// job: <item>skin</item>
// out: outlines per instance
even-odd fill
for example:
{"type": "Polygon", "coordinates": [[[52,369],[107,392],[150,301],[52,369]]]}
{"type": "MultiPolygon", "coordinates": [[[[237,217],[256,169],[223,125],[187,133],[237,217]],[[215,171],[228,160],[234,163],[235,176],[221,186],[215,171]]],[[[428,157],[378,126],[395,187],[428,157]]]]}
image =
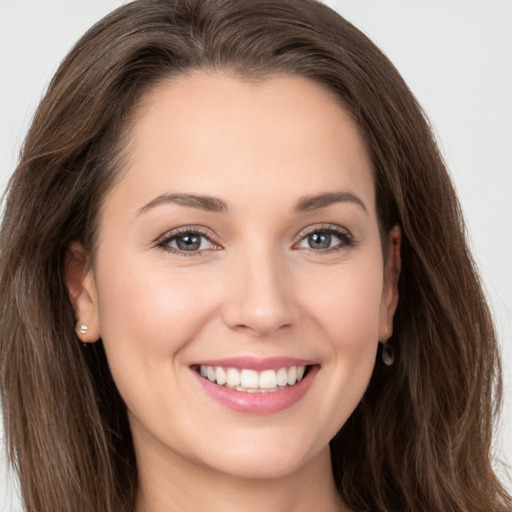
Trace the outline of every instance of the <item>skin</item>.
{"type": "Polygon", "coordinates": [[[71,247],[68,269],[68,285],[79,323],[89,325],[88,333],[79,335],[84,342],[95,342],[101,335],[116,385],[127,405],[140,475],[138,511],[278,511],[343,510],[334,486],[330,464],[329,441],[343,425],[363,395],[373,371],[378,341],[389,338],[398,297],[396,284],[399,268],[399,229],[394,229],[383,245],[379,235],[371,163],[360,134],[347,112],[319,85],[303,78],[278,76],[259,82],[248,82],[220,74],[196,72],[158,86],[144,99],[131,129],[127,163],[116,186],[108,193],[101,213],[98,244],[93,266],[86,250],[77,243],[71,247]],[[285,356],[313,360],[320,368],[303,399],[283,411],[269,414],[249,414],[231,410],[206,395],[190,367],[193,362],[240,356],[267,357],[285,356]],[[184,254],[177,252],[176,238],[163,247],[160,241],[178,227],[199,228],[206,235],[199,250],[184,254]],[[226,211],[216,212],[154,199],[178,193],[215,197],[226,203],[226,211]],[[297,203],[306,196],[337,192],[350,193],[353,198],[298,212],[297,203]],[[342,235],[331,235],[329,249],[312,248],[309,233],[326,234],[326,229],[342,229],[342,235]]]}

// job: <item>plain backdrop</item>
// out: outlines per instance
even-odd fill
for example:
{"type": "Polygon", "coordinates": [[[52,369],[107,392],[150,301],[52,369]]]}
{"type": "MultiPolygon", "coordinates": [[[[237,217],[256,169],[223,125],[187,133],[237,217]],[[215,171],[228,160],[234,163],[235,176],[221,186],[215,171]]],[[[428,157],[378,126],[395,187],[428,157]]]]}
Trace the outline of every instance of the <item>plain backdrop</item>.
{"type": "MultiPolygon", "coordinates": [[[[450,171],[455,182],[467,220],[469,234],[495,317],[504,357],[505,387],[505,404],[495,443],[496,459],[512,463],[512,116],[512,0],[332,0],[326,2],[367,34],[392,60],[424,107],[433,124],[450,171]]],[[[2,190],[15,166],[18,152],[34,111],[50,78],[67,52],[82,33],[105,14],[125,2],[112,0],[0,0],[0,186],[2,190]]],[[[2,451],[0,457],[0,511],[21,512],[14,484],[8,473],[2,451]]],[[[500,466],[498,470],[505,478],[505,469],[500,466]]]]}

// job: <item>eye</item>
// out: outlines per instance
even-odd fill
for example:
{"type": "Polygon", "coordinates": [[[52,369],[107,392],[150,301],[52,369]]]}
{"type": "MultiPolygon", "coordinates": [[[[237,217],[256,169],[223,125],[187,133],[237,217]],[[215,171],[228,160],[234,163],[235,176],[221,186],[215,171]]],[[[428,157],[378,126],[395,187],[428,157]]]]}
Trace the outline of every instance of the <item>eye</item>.
{"type": "Polygon", "coordinates": [[[324,228],[318,228],[306,234],[299,242],[296,246],[302,248],[318,251],[326,251],[340,249],[344,247],[353,245],[353,240],[351,235],[346,231],[341,228],[326,227],[324,228]]]}
{"type": "Polygon", "coordinates": [[[220,248],[207,235],[195,230],[179,230],[181,231],[171,233],[166,236],[156,245],[172,252],[191,255],[195,253],[199,253],[205,250],[220,248]]]}

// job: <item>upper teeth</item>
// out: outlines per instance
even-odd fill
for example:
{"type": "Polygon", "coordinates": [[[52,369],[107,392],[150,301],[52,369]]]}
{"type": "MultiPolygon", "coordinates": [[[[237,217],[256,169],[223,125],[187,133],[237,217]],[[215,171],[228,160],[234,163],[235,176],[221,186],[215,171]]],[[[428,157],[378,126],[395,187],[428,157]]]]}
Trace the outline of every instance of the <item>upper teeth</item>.
{"type": "Polygon", "coordinates": [[[277,390],[285,386],[291,386],[302,380],[305,370],[305,366],[299,366],[283,367],[277,370],[270,369],[259,372],[251,369],[247,369],[225,368],[217,366],[200,365],[200,374],[212,382],[242,391],[277,390]]]}

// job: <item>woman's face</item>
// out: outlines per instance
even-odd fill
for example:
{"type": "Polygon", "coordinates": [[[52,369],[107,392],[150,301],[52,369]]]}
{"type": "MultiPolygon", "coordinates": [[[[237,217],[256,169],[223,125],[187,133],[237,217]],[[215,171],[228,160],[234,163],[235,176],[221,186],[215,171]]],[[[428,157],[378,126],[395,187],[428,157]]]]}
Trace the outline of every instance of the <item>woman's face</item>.
{"type": "MultiPolygon", "coordinates": [[[[259,82],[244,81],[220,74],[197,72],[158,86],[143,102],[133,126],[122,176],[106,197],[101,214],[96,258],[74,297],[80,322],[90,325],[85,341],[101,336],[116,385],[126,404],[138,459],[196,466],[246,477],[269,477],[289,474],[319,457],[329,457],[328,443],[351,414],[364,393],[373,370],[378,340],[388,338],[397,298],[392,256],[385,265],[377,220],[371,164],[358,130],[346,111],[319,84],[297,77],[275,77],[259,82]]],[[[392,244],[385,240],[385,252],[392,255],[392,244]]]]}

